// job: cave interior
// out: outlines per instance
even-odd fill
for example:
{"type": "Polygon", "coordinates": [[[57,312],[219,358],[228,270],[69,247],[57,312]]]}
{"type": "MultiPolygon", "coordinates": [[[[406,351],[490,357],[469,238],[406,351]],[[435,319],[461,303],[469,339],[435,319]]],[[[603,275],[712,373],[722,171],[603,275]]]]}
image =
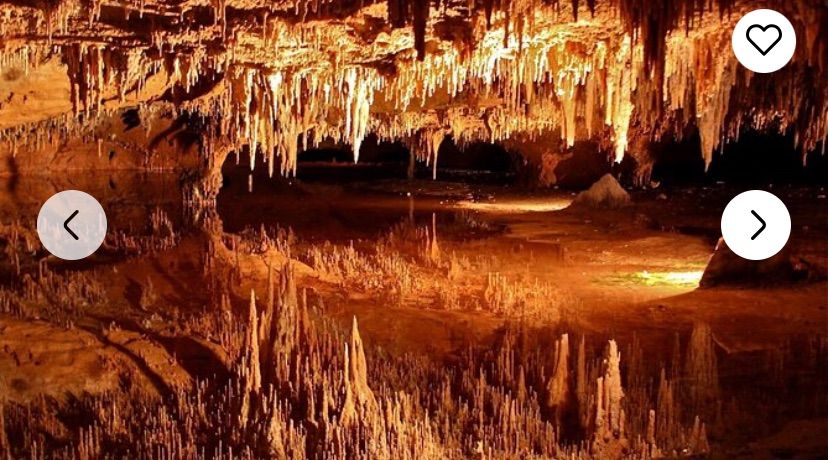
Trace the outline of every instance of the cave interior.
{"type": "Polygon", "coordinates": [[[820,0],[270,0],[0,0],[0,458],[341,459],[652,459],[657,458],[812,459],[828,457],[828,76],[828,4],[820,0]],[[781,199],[790,215],[790,237],[779,252],[763,261],[742,259],[722,239],[722,212],[734,197],[747,190],[766,190],[781,199]],[[98,200],[106,213],[106,237],[92,256],[64,261],[41,245],[37,215],[48,198],[64,190],[82,190],[98,200]],[[750,72],[731,52],[732,31],[743,14],[765,7],[784,13],[797,34],[791,62],[773,73],[750,72]]]}

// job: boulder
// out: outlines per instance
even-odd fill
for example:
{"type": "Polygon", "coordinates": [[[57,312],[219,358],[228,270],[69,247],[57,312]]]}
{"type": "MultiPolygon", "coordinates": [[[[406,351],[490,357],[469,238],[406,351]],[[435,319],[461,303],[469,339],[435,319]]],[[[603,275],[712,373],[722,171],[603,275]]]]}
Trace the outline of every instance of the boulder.
{"type": "Polygon", "coordinates": [[[788,246],[774,256],[764,260],[758,261],[743,259],[730,250],[723,238],[719,238],[718,242],[699,283],[699,287],[707,287],[728,285],[735,286],[769,286],[807,281],[813,282],[825,279],[824,268],[810,262],[804,258],[793,255],[788,246]]]}
{"type": "Polygon", "coordinates": [[[608,173],[592,185],[589,189],[578,194],[573,202],[574,205],[592,207],[592,208],[615,209],[625,207],[631,205],[631,200],[627,191],[623,189],[616,179],[612,175],[608,173]]]}

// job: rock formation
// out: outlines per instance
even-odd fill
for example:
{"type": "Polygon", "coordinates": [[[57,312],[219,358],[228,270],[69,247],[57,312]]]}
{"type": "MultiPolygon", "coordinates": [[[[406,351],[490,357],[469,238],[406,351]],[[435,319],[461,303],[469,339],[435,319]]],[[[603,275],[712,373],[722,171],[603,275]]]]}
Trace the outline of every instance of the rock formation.
{"type": "Polygon", "coordinates": [[[828,274],[828,269],[816,258],[806,258],[795,254],[790,246],[784,248],[777,254],[767,259],[759,261],[746,260],[736,255],[727,245],[723,238],[719,238],[714,251],[710,258],[699,283],[700,287],[729,286],[772,286],[793,283],[799,281],[817,281],[825,279],[828,274]]]}
{"type": "Polygon", "coordinates": [[[584,206],[593,208],[616,209],[628,206],[631,202],[629,194],[625,191],[614,177],[610,174],[606,174],[588,189],[578,194],[573,202],[574,206],[584,206]]]}

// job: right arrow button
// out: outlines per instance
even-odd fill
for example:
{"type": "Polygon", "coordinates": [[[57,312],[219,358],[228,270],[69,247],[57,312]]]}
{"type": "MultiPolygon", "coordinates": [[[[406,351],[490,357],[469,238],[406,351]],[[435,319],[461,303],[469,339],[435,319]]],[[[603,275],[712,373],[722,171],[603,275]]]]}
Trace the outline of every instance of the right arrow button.
{"type": "Polygon", "coordinates": [[[791,219],[785,204],[776,196],[768,192],[760,190],[751,190],[739,194],[728,203],[722,215],[721,222],[722,235],[727,245],[734,253],[743,258],[751,260],[763,260],[771,257],[778,253],[785,245],[790,235],[791,227],[791,219]]]}
{"type": "Polygon", "coordinates": [[[761,223],[761,227],[751,236],[751,240],[755,240],[765,229],[766,227],[766,223],[755,210],[751,210],[751,212],[756,219],[761,223]]]}

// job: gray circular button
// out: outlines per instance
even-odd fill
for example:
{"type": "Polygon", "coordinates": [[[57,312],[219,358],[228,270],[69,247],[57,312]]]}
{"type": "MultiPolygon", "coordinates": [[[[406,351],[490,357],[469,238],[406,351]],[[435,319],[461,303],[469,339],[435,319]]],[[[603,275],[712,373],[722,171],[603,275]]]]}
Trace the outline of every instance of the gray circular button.
{"type": "Polygon", "coordinates": [[[85,192],[74,190],[67,190],[56,194],[49,198],[41,207],[37,221],[37,231],[42,244],[49,252],[59,258],[66,260],[76,260],[84,258],[95,252],[102,243],[106,235],[107,225],[106,215],[100,203],[93,197],[85,192]]]}

